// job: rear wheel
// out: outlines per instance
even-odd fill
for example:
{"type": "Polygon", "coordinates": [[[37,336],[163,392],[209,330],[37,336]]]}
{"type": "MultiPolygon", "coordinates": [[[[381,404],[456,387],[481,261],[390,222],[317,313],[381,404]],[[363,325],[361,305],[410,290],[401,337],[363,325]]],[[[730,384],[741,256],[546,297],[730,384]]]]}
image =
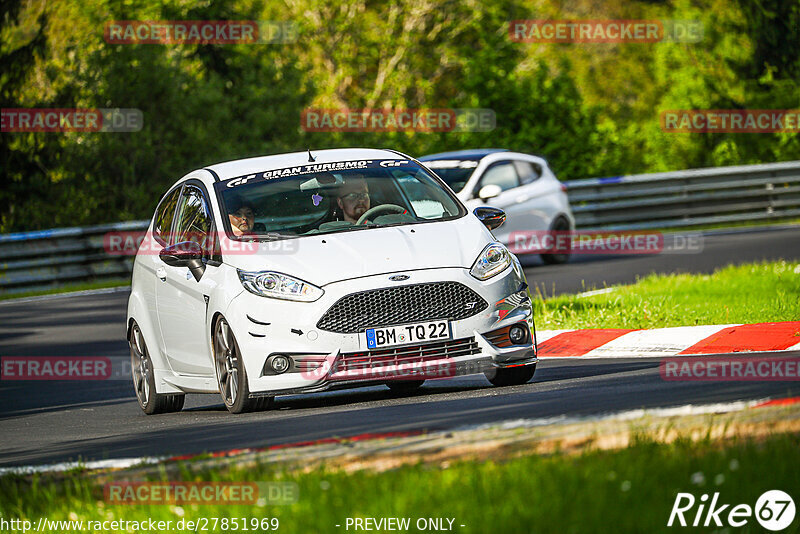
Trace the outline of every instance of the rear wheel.
{"type": "Polygon", "coordinates": [[[185,399],[185,394],[160,394],[156,392],[153,365],[141,331],[138,325],[134,320],[131,330],[129,341],[132,376],[137,399],[142,410],[149,415],[161,413],[176,412],[182,410],[185,399]]]}
{"type": "Polygon", "coordinates": [[[247,383],[247,378],[240,351],[231,328],[224,318],[220,318],[217,322],[214,330],[213,343],[216,374],[220,393],[227,409],[232,413],[243,413],[263,410],[270,406],[273,401],[273,397],[260,397],[250,398],[250,393],[247,383]]]}
{"type": "Polygon", "coordinates": [[[426,380],[396,380],[392,381],[385,384],[394,392],[401,393],[410,393],[420,388],[425,381],[426,380]]]}
{"type": "Polygon", "coordinates": [[[536,364],[533,365],[507,368],[497,368],[485,372],[486,377],[494,386],[504,386],[521,385],[526,383],[531,380],[535,373],[536,368],[536,364]]]}
{"type": "MultiPolygon", "coordinates": [[[[545,264],[563,264],[569,261],[570,255],[569,251],[564,253],[554,254],[541,254],[540,256],[545,264]]],[[[561,217],[556,220],[551,229],[554,232],[566,232],[570,230],[570,226],[567,220],[561,217]]]]}

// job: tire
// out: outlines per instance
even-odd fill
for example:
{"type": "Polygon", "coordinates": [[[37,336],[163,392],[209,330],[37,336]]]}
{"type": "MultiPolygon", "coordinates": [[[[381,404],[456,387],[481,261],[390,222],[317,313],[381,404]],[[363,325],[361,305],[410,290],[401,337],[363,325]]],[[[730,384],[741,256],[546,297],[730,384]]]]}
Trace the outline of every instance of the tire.
{"type": "Polygon", "coordinates": [[[485,372],[486,378],[495,386],[505,387],[506,386],[521,385],[527,383],[533,378],[536,368],[536,364],[533,365],[508,368],[498,368],[485,372]]]}
{"type": "MultiPolygon", "coordinates": [[[[563,264],[568,262],[570,257],[570,253],[564,253],[560,254],[541,254],[540,256],[543,262],[550,265],[557,264],[563,264]]],[[[569,231],[570,227],[568,221],[561,217],[559,217],[552,226],[551,231],[569,231]]]]}
{"type": "Polygon", "coordinates": [[[421,387],[426,380],[394,380],[385,384],[392,391],[398,393],[410,393],[415,391],[421,387]]]}
{"type": "Polygon", "coordinates": [[[131,368],[134,388],[140,408],[148,415],[182,411],[185,399],[185,394],[160,394],[156,392],[154,377],[153,366],[145,341],[138,324],[134,321],[132,325],[129,341],[129,345],[131,356],[131,368]]]}
{"type": "Polygon", "coordinates": [[[247,383],[247,376],[241,357],[241,353],[232,330],[225,319],[220,317],[214,328],[213,343],[216,376],[221,396],[224,403],[229,412],[236,414],[265,410],[273,403],[273,397],[260,397],[250,398],[250,393],[247,383]]]}

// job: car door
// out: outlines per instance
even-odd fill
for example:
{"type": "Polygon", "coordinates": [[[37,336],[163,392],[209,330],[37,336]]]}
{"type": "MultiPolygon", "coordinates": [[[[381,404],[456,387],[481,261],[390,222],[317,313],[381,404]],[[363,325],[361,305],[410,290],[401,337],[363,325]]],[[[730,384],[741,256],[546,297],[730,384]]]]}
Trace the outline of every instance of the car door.
{"type": "MultiPolygon", "coordinates": [[[[164,195],[157,208],[154,215],[151,235],[152,243],[146,240],[144,250],[137,255],[136,263],[141,265],[146,273],[146,282],[142,287],[142,292],[150,317],[158,319],[158,310],[156,293],[158,280],[157,271],[163,267],[163,263],[158,256],[157,251],[169,244],[176,208],[183,185],[179,185],[164,195]]],[[[159,346],[164,348],[159,329],[154,334],[159,337],[159,346]]]]}
{"type": "Polygon", "coordinates": [[[526,231],[531,229],[531,221],[524,202],[520,202],[520,179],[516,168],[512,160],[503,160],[491,164],[481,175],[473,191],[474,200],[469,204],[486,205],[502,209],[507,215],[506,222],[492,232],[498,240],[506,244],[510,233],[520,231],[526,231]],[[497,185],[500,189],[500,193],[495,197],[485,200],[480,199],[479,194],[483,188],[489,185],[497,185]]]}
{"type": "Polygon", "coordinates": [[[546,230],[551,227],[552,211],[552,199],[547,197],[560,190],[560,188],[541,179],[543,170],[539,163],[518,159],[513,162],[520,180],[520,185],[516,192],[514,200],[519,207],[519,211],[524,214],[525,224],[528,230],[546,230]]]}
{"type": "Polygon", "coordinates": [[[210,353],[210,334],[207,330],[207,302],[215,283],[214,277],[217,267],[213,253],[216,234],[208,196],[200,183],[189,181],[184,187],[178,201],[170,244],[191,240],[200,242],[207,252],[205,272],[198,282],[187,267],[171,267],[155,256],[159,265],[156,271],[156,294],[159,320],[166,355],[174,372],[187,375],[213,376],[213,363],[210,353]]]}

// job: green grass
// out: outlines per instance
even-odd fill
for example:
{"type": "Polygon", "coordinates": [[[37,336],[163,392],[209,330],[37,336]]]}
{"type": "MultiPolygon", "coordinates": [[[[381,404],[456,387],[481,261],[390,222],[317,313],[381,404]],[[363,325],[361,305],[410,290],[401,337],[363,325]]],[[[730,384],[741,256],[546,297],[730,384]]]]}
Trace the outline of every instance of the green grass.
{"type": "MultiPolygon", "coordinates": [[[[698,498],[704,493],[720,492],[720,502],[754,506],[758,496],[766,490],[780,489],[796,497],[800,494],[800,471],[797,466],[800,435],[778,434],[761,441],[736,439],[724,445],[717,442],[680,440],[668,445],[641,438],[628,448],[614,451],[591,451],[576,455],[525,456],[498,462],[458,462],[447,465],[412,465],[381,473],[362,471],[349,474],[318,469],[308,472],[277,472],[270,466],[174,476],[169,480],[294,481],[299,486],[298,503],[284,506],[242,506],[220,505],[152,506],[110,505],[103,502],[101,490],[92,480],[74,477],[57,482],[6,477],[0,480],[0,512],[3,518],[26,518],[36,522],[38,518],[90,520],[106,519],[143,520],[173,520],[206,517],[278,517],[280,524],[279,532],[298,533],[344,532],[346,517],[408,517],[412,518],[439,517],[455,518],[455,532],[529,532],[561,534],[675,532],[665,526],[677,492],[691,492],[698,498]]],[[[761,531],[753,518],[745,531],[761,531]]],[[[797,519],[786,532],[799,532],[797,519]]],[[[711,533],[713,527],[698,530],[711,533]]]]}
{"type": "Polygon", "coordinates": [[[711,324],[750,323],[800,320],[800,263],[780,261],[723,267],[710,275],[677,274],[648,276],[629,286],[618,286],[608,293],[585,297],[566,295],[545,299],[534,290],[534,314],[537,329],[601,328],[651,328],[711,324]]]}
{"type": "Polygon", "coordinates": [[[695,225],[683,227],[673,227],[657,229],[651,231],[674,232],[684,232],[706,230],[719,230],[734,229],[757,228],[764,227],[765,230],[773,226],[783,226],[800,224],[800,218],[794,217],[775,218],[753,221],[746,221],[736,222],[730,221],[722,223],[695,225]]]}
{"type": "Polygon", "coordinates": [[[89,290],[100,289],[130,285],[130,277],[126,278],[111,279],[99,281],[70,284],[52,288],[28,291],[16,293],[0,293],[0,300],[9,300],[19,298],[66,293],[89,290]]]}
{"type": "Polygon", "coordinates": [[[678,229],[673,229],[670,231],[683,231],[706,230],[717,230],[751,228],[757,228],[766,227],[763,229],[768,229],[767,227],[775,226],[800,225],[800,218],[792,217],[787,218],[778,218],[756,221],[729,222],[716,224],[691,226],[678,229]]]}

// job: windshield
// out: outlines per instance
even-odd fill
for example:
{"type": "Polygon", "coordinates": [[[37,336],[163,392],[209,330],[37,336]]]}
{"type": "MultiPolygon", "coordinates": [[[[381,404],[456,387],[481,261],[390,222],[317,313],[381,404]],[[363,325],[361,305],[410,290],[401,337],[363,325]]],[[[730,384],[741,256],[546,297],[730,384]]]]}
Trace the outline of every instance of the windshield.
{"type": "Polygon", "coordinates": [[[439,160],[422,161],[447,183],[453,191],[460,192],[464,187],[478,165],[478,160],[464,160],[443,159],[439,160]]]}
{"type": "Polygon", "coordinates": [[[289,168],[265,171],[220,182],[215,186],[221,204],[229,236],[245,238],[250,237],[281,238],[331,233],[450,219],[462,216],[465,212],[459,203],[441,183],[418,165],[407,160],[366,160],[325,164],[312,164],[289,168]]]}

